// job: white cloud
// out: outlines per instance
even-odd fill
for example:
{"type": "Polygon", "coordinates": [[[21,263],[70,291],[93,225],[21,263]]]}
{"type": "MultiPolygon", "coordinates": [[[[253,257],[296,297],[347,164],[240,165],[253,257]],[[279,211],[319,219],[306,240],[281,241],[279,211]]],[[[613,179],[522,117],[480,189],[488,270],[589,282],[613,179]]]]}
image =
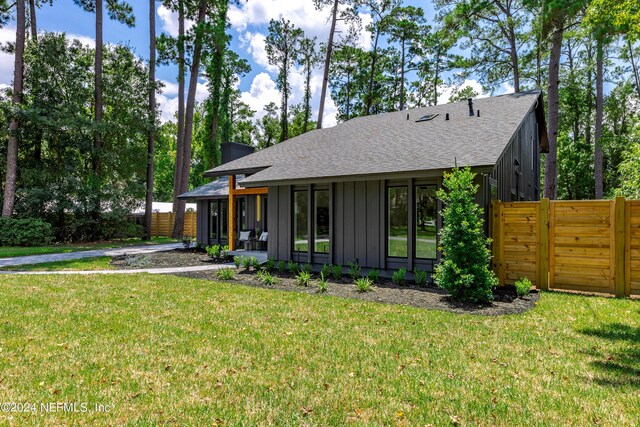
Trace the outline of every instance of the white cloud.
{"type": "Polygon", "coordinates": [[[276,86],[276,84],[272,79],[269,74],[262,72],[255,76],[253,80],[249,91],[241,93],[241,101],[247,104],[253,110],[257,111],[256,115],[256,119],[260,119],[265,115],[264,106],[272,102],[276,103],[276,105],[280,105],[280,94],[276,86]]]}
{"type": "MultiPolygon", "coordinates": [[[[156,98],[158,105],[158,110],[160,113],[160,121],[163,123],[170,121],[174,121],[178,108],[178,100],[177,96],[178,92],[178,84],[176,83],[161,80],[164,86],[161,93],[157,94],[156,98]]],[[[206,80],[198,83],[196,89],[196,102],[202,102],[207,98],[209,93],[206,80]]],[[[188,89],[188,82],[185,86],[185,103],[188,89]]]]}
{"type": "MultiPolygon", "coordinates": [[[[14,60],[14,55],[7,53],[3,51],[0,51],[0,85],[8,85],[12,82],[13,78],[14,60]]],[[[15,41],[15,28],[5,27],[0,29],[0,44],[3,44],[7,42],[11,42],[15,41]]]]}
{"type": "Polygon", "coordinates": [[[250,32],[246,32],[240,36],[241,46],[246,48],[248,53],[252,56],[253,60],[259,65],[274,73],[277,72],[277,67],[273,65],[269,64],[268,56],[266,50],[266,37],[264,34],[257,32],[254,33],[250,32]]]}
{"type": "MultiPolygon", "coordinates": [[[[160,5],[157,10],[157,14],[162,22],[162,29],[170,35],[175,37],[179,34],[178,16],[177,12],[172,11],[163,5],[160,5]]],[[[194,21],[186,19],[185,22],[185,31],[187,31],[194,25],[194,21]]]]}

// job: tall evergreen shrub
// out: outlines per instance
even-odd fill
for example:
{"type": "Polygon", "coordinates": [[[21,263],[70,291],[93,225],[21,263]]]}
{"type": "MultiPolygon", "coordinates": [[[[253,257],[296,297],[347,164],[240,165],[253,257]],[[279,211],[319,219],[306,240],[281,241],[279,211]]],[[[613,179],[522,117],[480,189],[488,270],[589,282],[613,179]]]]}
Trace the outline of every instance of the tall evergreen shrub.
{"type": "Polygon", "coordinates": [[[489,268],[489,263],[491,256],[488,247],[490,240],[485,236],[483,226],[483,209],[475,202],[474,197],[479,187],[473,183],[475,174],[467,167],[463,169],[456,168],[450,173],[444,175],[443,188],[438,190],[437,197],[443,202],[444,207],[441,213],[443,220],[443,227],[440,232],[440,250],[442,254],[442,261],[436,266],[434,278],[437,285],[447,290],[455,300],[479,303],[489,301],[493,299],[492,288],[498,285],[498,280],[489,268]]]}

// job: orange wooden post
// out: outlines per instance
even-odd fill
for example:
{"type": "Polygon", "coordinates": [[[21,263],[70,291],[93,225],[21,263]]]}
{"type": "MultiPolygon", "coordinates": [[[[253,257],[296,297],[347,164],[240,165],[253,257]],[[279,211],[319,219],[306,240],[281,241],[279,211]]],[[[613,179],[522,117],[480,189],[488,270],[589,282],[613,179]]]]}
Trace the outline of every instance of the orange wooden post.
{"type": "Polygon", "coordinates": [[[631,201],[625,201],[625,278],[624,282],[625,292],[625,296],[631,296],[631,228],[631,201]]]}
{"type": "Polygon", "coordinates": [[[624,197],[617,197],[614,201],[615,217],[613,226],[615,226],[613,248],[615,251],[615,263],[613,267],[615,292],[616,297],[625,297],[625,253],[625,201],[624,197]]]}
{"type": "Polygon", "coordinates": [[[545,290],[545,291],[549,289],[550,250],[549,245],[549,198],[544,198],[540,200],[538,212],[538,219],[539,235],[538,239],[539,245],[537,264],[538,275],[537,284],[538,289],[545,290]]]}
{"type": "Polygon", "coordinates": [[[236,250],[236,236],[235,223],[236,225],[235,216],[235,207],[236,179],[235,175],[229,175],[229,190],[228,213],[228,246],[230,251],[236,250]]]}

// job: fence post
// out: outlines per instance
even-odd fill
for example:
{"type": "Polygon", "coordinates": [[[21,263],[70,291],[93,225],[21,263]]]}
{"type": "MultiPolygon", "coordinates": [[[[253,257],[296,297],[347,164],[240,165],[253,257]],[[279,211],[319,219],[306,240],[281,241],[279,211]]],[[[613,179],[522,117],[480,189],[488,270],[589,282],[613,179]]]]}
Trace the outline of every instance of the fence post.
{"type": "MultiPolygon", "coordinates": [[[[492,268],[497,277],[500,278],[500,245],[502,244],[500,236],[500,202],[494,199],[491,203],[491,226],[492,248],[492,268]]],[[[501,286],[504,283],[500,283],[501,286]]]]}
{"type": "Polygon", "coordinates": [[[549,199],[547,198],[540,199],[538,215],[539,239],[538,265],[537,266],[538,272],[537,287],[542,290],[546,291],[549,290],[549,259],[550,255],[549,238],[549,199]]]}
{"type": "Polygon", "coordinates": [[[615,252],[614,259],[614,274],[615,296],[618,297],[625,297],[625,227],[625,201],[624,197],[616,197],[614,201],[615,207],[614,205],[615,216],[613,226],[615,227],[614,232],[614,248],[615,252]]]}
{"type": "Polygon", "coordinates": [[[625,296],[630,297],[631,295],[631,201],[625,201],[625,278],[624,282],[625,292],[625,296]]]}

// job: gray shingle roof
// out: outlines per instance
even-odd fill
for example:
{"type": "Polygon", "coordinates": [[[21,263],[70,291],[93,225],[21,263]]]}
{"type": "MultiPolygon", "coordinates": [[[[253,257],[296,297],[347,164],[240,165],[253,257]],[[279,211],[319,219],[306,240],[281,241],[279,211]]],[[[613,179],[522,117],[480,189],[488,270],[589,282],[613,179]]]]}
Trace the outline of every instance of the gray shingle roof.
{"type": "Polygon", "coordinates": [[[207,171],[205,176],[218,176],[232,173],[257,172],[242,180],[242,185],[266,184],[275,182],[350,176],[447,169],[453,167],[456,159],[458,165],[483,166],[494,165],[523,120],[532,109],[536,108],[544,142],[546,143],[541,92],[536,91],[485,98],[473,99],[474,109],[480,111],[480,117],[469,117],[467,101],[355,118],[331,128],[315,130],[207,171]],[[440,114],[430,121],[415,122],[425,114],[440,114]],[[450,120],[444,120],[448,112],[450,120]]]}
{"type": "MultiPolygon", "coordinates": [[[[179,195],[178,198],[183,199],[204,199],[228,196],[229,193],[228,188],[228,176],[223,176],[209,183],[179,195]]],[[[245,176],[237,176],[238,181],[245,176]]],[[[235,188],[239,188],[238,183],[235,188]]]]}

